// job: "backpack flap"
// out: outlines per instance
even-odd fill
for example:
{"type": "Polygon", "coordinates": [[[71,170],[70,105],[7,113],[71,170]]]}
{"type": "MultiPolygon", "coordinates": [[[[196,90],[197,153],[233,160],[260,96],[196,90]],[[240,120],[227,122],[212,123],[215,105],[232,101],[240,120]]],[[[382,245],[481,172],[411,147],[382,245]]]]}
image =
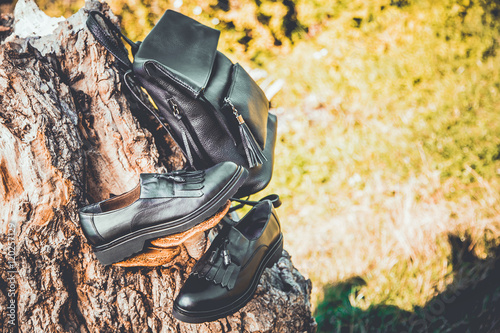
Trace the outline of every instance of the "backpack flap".
{"type": "MultiPolygon", "coordinates": [[[[205,117],[214,117],[240,147],[241,154],[245,156],[249,168],[261,165],[267,159],[263,153],[266,142],[267,124],[269,103],[264,93],[256,83],[239,64],[234,64],[224,55],[216,50],[220,31],[208,27],[188,17],[174,11],[168,10],[144,40],[140,46],[134,58],[134,70],[138,75],[147,73],[152,78],[166,79],[186,94],[207,104],[207,111],[214,111],[205,113],[205,117]]],[[[202,145],[206,141],[201,133],[196,133],[202,145]]],[[[195,133],[197,131],[196,126],[192,126],[195,133]]],[[[197,114],[197,120],[202,115],[197,114]]]]}
{"type": "Polygon", "coordinates": [[[210,78],[216,55],[220,31],[208,27],[186,16],[168,9],[141,44],[134,58],[134,68],[140,67],[144,69],[148,62],[152,62],[171,80],[192,97],[197,98],[206,86],[210,78]]]}

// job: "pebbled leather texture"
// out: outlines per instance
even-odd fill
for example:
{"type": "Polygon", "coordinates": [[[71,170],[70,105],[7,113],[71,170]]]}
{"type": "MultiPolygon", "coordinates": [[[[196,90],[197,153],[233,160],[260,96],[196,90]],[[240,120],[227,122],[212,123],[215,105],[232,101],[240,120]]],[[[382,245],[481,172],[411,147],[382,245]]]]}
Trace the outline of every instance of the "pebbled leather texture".
{"type": "Polygon", "coordinates": [[[223,197],[222,206],[227,200],[235,180],[245,176],[247,171],[231,162],[224,162],[203,171],[177,171],[165,174],[140,174],[140,182],[134,189],[121,195],[85,207],[79,210],[80,220],[85,236],[92,245],[97,246],[107,243],[127,234],[149,227],[158,225],[173,227],[182,222],[195,218],[210,208],[219,209],[212,204],[218,198],[223,197]]]}
{"type": "MultiPolygon", "coordinates": [[[[148,72],[143,73],[136,70],[138,79],[151,96],[158,108],[160,115],[170,127],[175,140],[185,153],[186,149],[180,132],[184,129],[187,134],[194,160],[194,166],[198,169],[206,168],[220,162],[229,160],[234,162],[239,165],[246,166],[245,158],[241,154],[236,151],[235,139],[226,132],[221,122],[214,116],[215,110],[208,109],[205,103],[198,99],[194,99],[181,92],[176,86],[167,84],[161,85],[156,81],[149,77],[148,72]],[[179,117],[175,116],[169,100],[175,102],[178,107],[179,113],[179,117]]],[[[156,77],[160,77],[161,73],[155,72],[153,67],[149,67],[149,72],[156,77]]]]}
{"type": "Polygon", "coordinates": [[[223,54],[216,50],[220,32],[207,27],[181,14],[168,10],[140,45],[134,59],[133,70],[138,81],[148,91],[158,108],[159,118],[169,125],[174,139],[186,155],[192,155],[193,165],[196,169],[202,169],[224,161],[232,161],[249,169],[252,173],[244,187],[247,191],[238,193],[243,196],[255,193],[263,189],[269,182],[272,174],[273,154],[264,163],[265,167],[249,167],[237,119],[228,104],[223,101],[228,97],[243,118],[260,148],[264,150],[274,149],[274,145],[266,145],[268,135],[269,103],[263,91],[239,64],[234,64],[223,54]]]}
{"type": "Polygon", "coordinates": [[[276,246],[282,239],[281,229],[278,217],[270,201],[264,200],[251,209],[249,213],[235,225],[226,224],[214,240],[208,250],[197,263],[183,286],[174,302],[174,316],[183,321],[194,322],[212,321],[235,312],[250,300],[262,273],[262,266],[263,260],[269,260],[269,256],[276,258],[281,256],[281,248],[276,246]]]}

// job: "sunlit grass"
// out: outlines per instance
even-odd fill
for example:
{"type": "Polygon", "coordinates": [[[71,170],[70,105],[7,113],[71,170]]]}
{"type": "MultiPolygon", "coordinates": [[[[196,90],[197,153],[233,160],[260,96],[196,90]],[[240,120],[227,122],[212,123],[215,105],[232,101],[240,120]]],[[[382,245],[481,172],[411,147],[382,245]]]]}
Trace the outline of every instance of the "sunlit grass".
{"type": "Polygon", "coordinates": [[[284,228],[295,262],[314,282],[313,301],[321,301],[323,286],[358,275],[367,281],[358,291],[364,296],[355,303],[362,310],[378,304],[393,305],[408,311],[424,304],[451,283],[450,249],[446,234],[474,229],[476,246],[490,247],[483,237],[489,216],[496,214],[499,134],[498,106],[499,78],[498,56],[485,53],[499,36],[481,24],[483,8],[444,2],[421,2],[402,8],[350,4],[340,13],[330,13],[332,17],[317,24],[316,32],[297,42],[284,61],[270,61],[266,66],[272,74],[286,79],[287,85],[272,103],[290,108],[279,109],[281,140],[277,154],[277,173],[269,189],[285,195],[284,228]],[[362,19],[359,28],[353,18],[362,19]]]}

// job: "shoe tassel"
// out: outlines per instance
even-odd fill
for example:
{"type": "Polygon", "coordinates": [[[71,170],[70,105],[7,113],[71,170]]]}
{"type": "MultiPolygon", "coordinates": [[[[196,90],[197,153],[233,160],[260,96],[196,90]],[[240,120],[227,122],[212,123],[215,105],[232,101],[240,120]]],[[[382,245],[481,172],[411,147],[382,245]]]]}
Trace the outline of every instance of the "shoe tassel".
{"type": "Polygon", "coordinates": [[[230,291],[234,286],[240,270],[239,266],[232,262],[227,246],[229,241],[227,238],[223,244],[212,251],[209,258],[206,262],[198,262],[195,266],[192,273],[198,277],[203,278],[216,284],[219,284],[223,287],[227,287],[230,291]],[[221,255],[222,260],[218,261],[221,255]]]}
{"type": "MultiPolygon", "coordinates": [[[[225,267],[226,267],[230,265],[232,261],[228,250],[227,249],[227,245],[229,241],[230,240],[226,239],[223,244],[222,252],[221,254],[223,259],[223,263],[225,267]]],[[[221,248],[216,248],[211,254],[209,259],[209,263],[213,265],[216,261],[218,257],[220,249],[221,248]]]]}
{"type": "Polygon", "coordinates": [[[183,177],[177,175],[167,174],[156,174],[154,177],[158,179],[163,179],[172,181],[178,183],[185,183],[186,181],[187,180],[183,177]]]}

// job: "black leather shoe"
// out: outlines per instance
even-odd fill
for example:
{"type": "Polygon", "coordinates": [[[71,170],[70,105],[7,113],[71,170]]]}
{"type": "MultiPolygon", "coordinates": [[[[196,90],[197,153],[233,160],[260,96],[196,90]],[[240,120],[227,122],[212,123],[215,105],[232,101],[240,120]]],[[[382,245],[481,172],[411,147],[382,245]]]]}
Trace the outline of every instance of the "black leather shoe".
{"type": "Polygon", "coordinates": [[[209,249],[199,260],[174,301],[173,310],[174,317],[184,322],[193,323],[199,323],[211,321],[230,315],[244,306],[252,298],[264,269],[273,265],[282,256],[283,240],[279,220],[270,200],[260,201],[242,220],[235,225],[226,224],[214,240],[209,249]]]}
{"type": "Polygon", "coordinates": [[[91,244],[97,257],[102,264],[106,265],[120,261],[143,250],[145,242],[149,240],[185,231],[202,222],[216,213],[239,188],[247,178],[248,173],[246,169],[231,162],[223,162],[203,171],[177,171],[165,174],[150,174],[144,173],[140,175],[140,183],[130,191],[101,202],[84,207],[79,212],[83,232],[91,244]]]}

